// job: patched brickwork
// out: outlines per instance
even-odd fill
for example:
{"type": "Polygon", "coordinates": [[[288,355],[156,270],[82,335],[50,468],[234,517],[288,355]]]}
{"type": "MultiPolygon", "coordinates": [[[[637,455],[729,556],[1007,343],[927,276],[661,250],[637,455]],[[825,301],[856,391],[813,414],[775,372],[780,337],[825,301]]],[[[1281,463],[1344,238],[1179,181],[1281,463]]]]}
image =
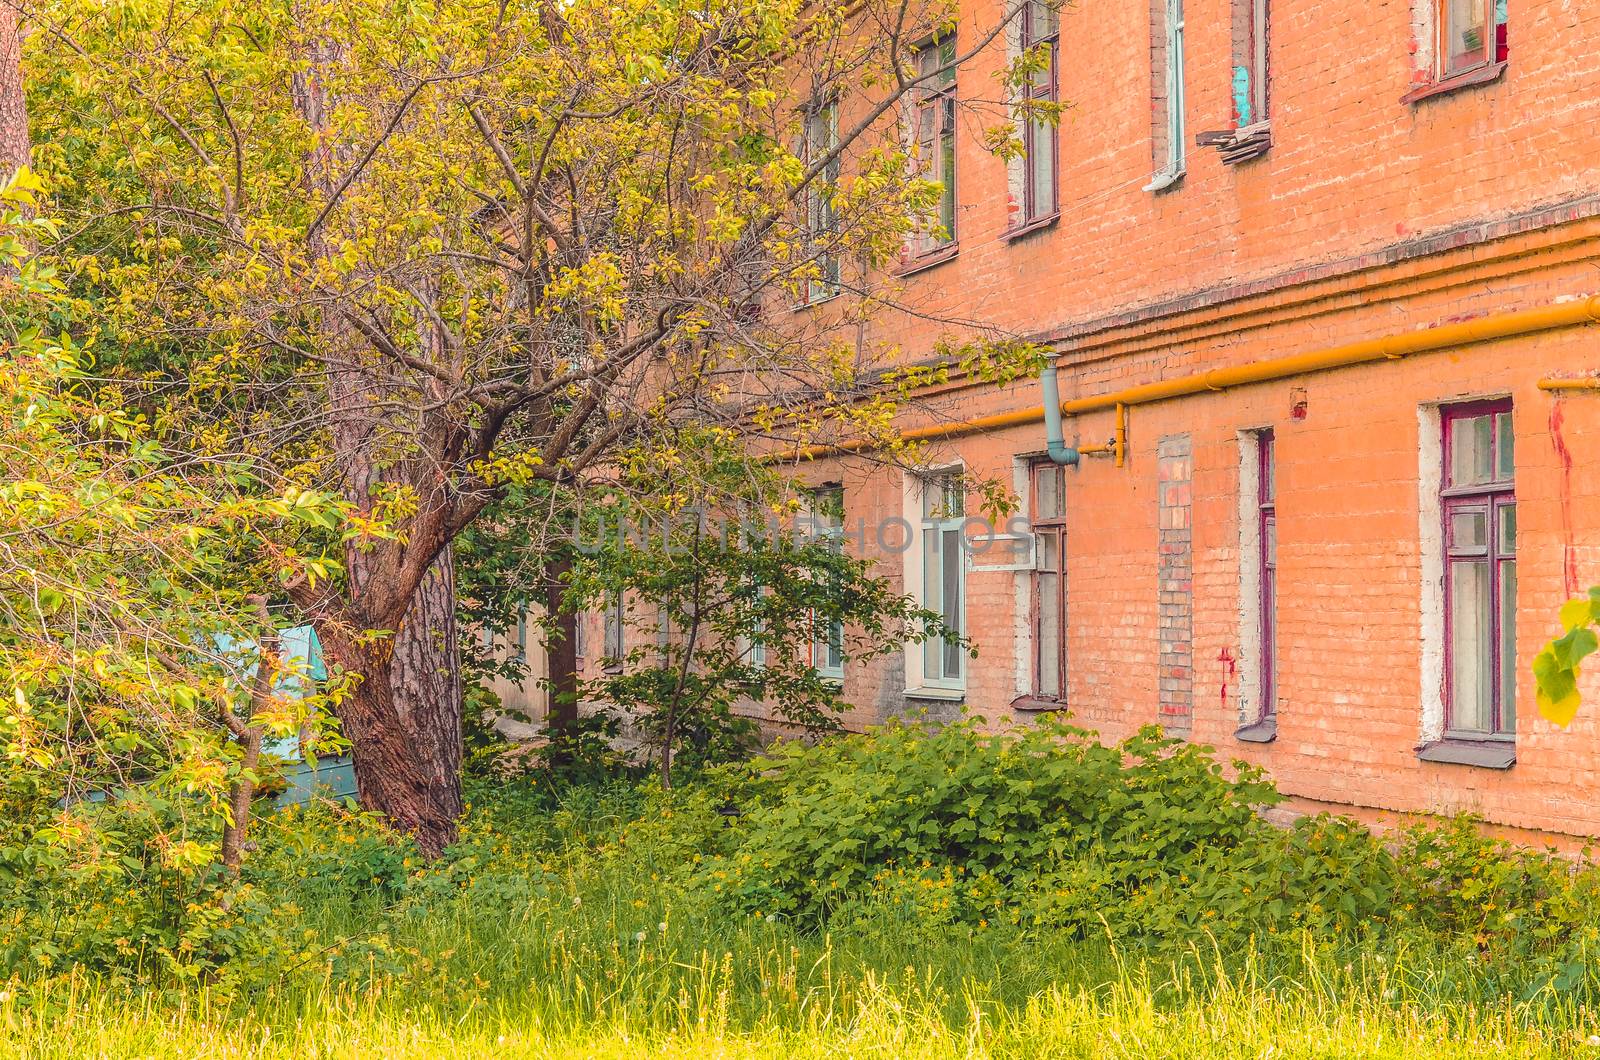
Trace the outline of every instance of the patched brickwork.
{"type": "Polygon", "coordinates": [[[1193,621],[1192,450],[1188,434],[1162,438],[1158,444],[1156,465],[1159,482],[1158,580],[1159,648],[1158,704],[1161,723],[1170,731],[1188,733],[1193,707],[1193,670],[1192,625],[1193,621]]]}

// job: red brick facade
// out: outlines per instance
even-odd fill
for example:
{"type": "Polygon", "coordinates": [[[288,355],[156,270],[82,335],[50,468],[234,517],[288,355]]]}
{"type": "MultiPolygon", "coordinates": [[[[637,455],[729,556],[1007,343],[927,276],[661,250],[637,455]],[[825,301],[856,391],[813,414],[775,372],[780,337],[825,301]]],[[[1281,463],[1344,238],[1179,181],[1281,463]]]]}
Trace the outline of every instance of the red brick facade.
{"type": "MultiPolygon", "coordinates": [[[[1067,710],[1111,740],[1150,722],[1268,767],[1285,791],[1311,801],[1410,811],[1472,811],[1507,827],[1600,835],[1600,681],[1585,682],[1589,704],[1568,731],[1538,718],[1526,669],[1567,594],[1600,579],[1600,394],[1546,392],[1539,380],[1587,375],[1600,366],[1600,329],[1570,326],[1131,407],[1125,466],[1097,454],[1067,472],[1067,710]],[[1428,761],[1417,750],[1441,739],[1444,652],[1439,407],[1484,397],[1512,400],[1517,517],[1515,764],[1507,768],[1428,761]],[[1252,743],[1235,735],[1260,717],[1260,630],[1254,627],[1252,431],[1274,431],[1277,529],[1276,739],[1252,743]]],[[[1060,128],[1058,222],[1010,241],[1007,166],[984,151],[974,127],[958,144],[957,253],[905,280],[905,300],[920,312],[873,321],[873,338],[892,336],[908,360],[930,355],[941,316],[986,320],[1057,348],[1065,400],[1600,294],[1599,7],[1560,0],[1512,0],[1508,59],[1474,84],[1401,102],[1433,78],[1433,0],[1270,2],[1270,148],[1242,161],[1193,138],[1235,124],[1241,0],[1186,0],[1186,172],[1162,191],[1150,191],[1166,101],[1151,56],[1163,55],[1165,5],[1082,0],[1061,13],[1061,98],[1075,104],[1060,128]]],[[[978,648],[958,697],[972,713],[1003,720],[1030,691],[1033,625],[1027,573],[973,569],[966,572],[966,624],[978,648]]],[[[1027,462],[1045,449],[1040,423],[953,438],[932,447],[929,462],[1028,487],[1027,462]]],[[[913,512],[905,472],[854,457],[818,462],[814,477],[844,483],[847,530],[913,512]]],[[[946,716],[958,707],[952,696],[906,696],[910,652],[846,674],[858,726],[921,707],[946,716]]],[[[968,388],[958,379],[946,399],[955,420],[1039,405],[1038,387],[968,388]]],[[[1067,419],[1067,440],[1100,443],[1115,430],[1110,409],[1067,419]]],[[[915,594],[918,568],[866,534],[862,546],[915,594]]],[[[991,92],[993,68],[962,69],[958,93],[991,92]]],[[[998,12],[986,6],[967,12],[960,32],[977,34],[998,12]]]]}

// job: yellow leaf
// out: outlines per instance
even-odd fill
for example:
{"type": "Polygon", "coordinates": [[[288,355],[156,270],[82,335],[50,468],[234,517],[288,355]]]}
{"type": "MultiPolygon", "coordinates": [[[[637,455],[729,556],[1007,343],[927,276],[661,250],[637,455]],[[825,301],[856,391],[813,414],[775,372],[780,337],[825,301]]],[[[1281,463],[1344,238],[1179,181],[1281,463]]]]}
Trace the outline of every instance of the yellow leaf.
{"type": "Polygon", "coordinates": [[[1575,629],[1589,624],[1593,616],[1590,600],[1586,597],[1571,599],[1560,608],[1559,617],[1564,629],[1569,632],[1575,629]]]}

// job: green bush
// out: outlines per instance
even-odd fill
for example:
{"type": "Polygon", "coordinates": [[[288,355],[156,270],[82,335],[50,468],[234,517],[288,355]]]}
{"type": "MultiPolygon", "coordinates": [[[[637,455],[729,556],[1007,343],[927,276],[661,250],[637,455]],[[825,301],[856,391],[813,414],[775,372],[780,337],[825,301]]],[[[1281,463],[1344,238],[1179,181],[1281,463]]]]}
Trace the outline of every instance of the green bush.
{"type": "Polygon", "coordinates": [[[879,890],[927,891],[939,910],[969,922],[999,920],[1084,926],[1102,906],[1131,896],[1185,864],[1261,841],[1269,829],[1257,811],[1278,798],[1257,770],[1236,762],[1232,777],[1202,748],[1170,740],[1149,728],[1116,747],[1101,745],[1081,730],[1053,722],[1001,733],[986,733],[971,721],[931,730],[908,724],[810,746],[791,743],[751,766],[735,849],[704,864],[705,885],[739,909],[793,916],[819,924],[840,908],[853,907],[879,890]],[[1092,891],[1092,901],[1073,900],[1092,891]]]}

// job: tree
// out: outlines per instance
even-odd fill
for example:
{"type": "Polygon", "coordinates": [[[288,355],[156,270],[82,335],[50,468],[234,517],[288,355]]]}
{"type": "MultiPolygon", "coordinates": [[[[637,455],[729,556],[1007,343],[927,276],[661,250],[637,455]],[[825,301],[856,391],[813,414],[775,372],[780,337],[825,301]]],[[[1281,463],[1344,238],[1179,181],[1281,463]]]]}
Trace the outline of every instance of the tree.
{"type": "MultiPolygon", "coordinates": [[[[937,224],[938,185],[913,178],[915,145],[900,121],[907,97],[1003,41],[1005,20],[978,26],[936,70],[916,68],[912,44],[954,30],[955,5],[919,0],[796,2],[605,0],[509,5],[326,0],[264,6],[231,0],[40,0],[25,5],[43,56],[35,117],[41,138],[70,157],[77,230],[65,241],[76,289],[125,348],[156,351],[130,386],[163,409],[171,440],[247,450],[286,479],[337,492],[357,518],[393,526],[392,536],[352,535],[336,581],[288,589],[339,669],[359,677],[339,716],[353,748],[361,797],[435,854],[452,839],[459,810],[459,700],[450,544],[509,486],[614,477],[617,454],[693,422],[737,429],[757,462],[784,446],[862,433],[896,452],[891,424],[907,388],[882,373],[900,359],[892,344],[867,342],[860,322],[899,296],[886,278],[907,240],[937,224]]],[[[976,359],[992,364],[1005,338],[987,335],[976,359]]],[[[1005,105],[987,105],[996,129],[1011,128],[1005,105]]]]}
{"type": "Polygon", "coordinates": [[[691,428],[678,433],[673,450],[626,462],[633,468],[585,508],[579,549],[563,597],[571,609],[614,609],[614,620],[634,632],[622,657],[612,658],[580,688],[583,698],[621,708],[635,722],[653,753],[663,787],[672,787],[676,757],[688,746],[710,761],[738,754],[740,741],[754,733],[750,708],[769,708],[772,717],[808,734],[834,731],[846,704],[839,681],[828,673],[949,632],[940,615],[919,606],[863,561],[848,554],[832,490],[798,495],[781,475],[749,465],[733,434],[691,428]]]}

